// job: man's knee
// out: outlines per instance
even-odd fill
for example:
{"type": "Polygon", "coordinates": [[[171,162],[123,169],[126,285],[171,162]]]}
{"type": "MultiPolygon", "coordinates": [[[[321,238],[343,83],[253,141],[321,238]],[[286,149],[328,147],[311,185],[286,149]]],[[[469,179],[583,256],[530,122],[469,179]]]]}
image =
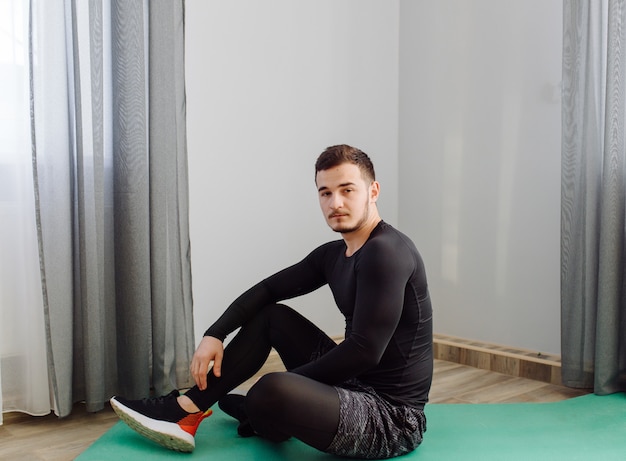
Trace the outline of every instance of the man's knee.
{"type": "Polygon", "coordinates": [[[259,321],[265,325],[268,326],[274,322],[286,316],[292,315],[295,311],[287,305],[281,304],[275,303],[277,304],[269,304],[262,308],[255,316],[252,321],[259,321]]]}
{"type": "Polygon", "coordinates": [[[248,392],[246,400],[246,405],[248,414],[264,414],[270,411],[275,412],[280,410],[281,403],[284,401],[283,394],[284,382],[283,384],[285,372],[269,373],[261,377],[248,392]]]}
{"type": "Polygon", "coordinates": [[[260,378],[256,384],[248,391],[245,401],[245,410],[251,424],[255,431],[264,437],[276,442],[284,441],[290,437],[281,430],[286,408],[285,408],[282,389],[284,380],[283,376],[287,373],[281,372],[276,372],[267,374],[260,378]]]}
{"type": "Polygon", "coordinates": [[[284,318],[288,316],[296,315],[300,315],[293,309],[285,304],[275,303],[266,306],[263,310],[267,316],[270,321],[284,318]]]}
{"type": "Polygon", "coordinates": [[[259,329],[263,331],[270,331],[272,324],[282,317],[286,315],[286,311],[292,310],[288,306],[281,304],[269,304],[264,307],[245,324],[243,325],[242,330],[253,331],[259,329]]]}

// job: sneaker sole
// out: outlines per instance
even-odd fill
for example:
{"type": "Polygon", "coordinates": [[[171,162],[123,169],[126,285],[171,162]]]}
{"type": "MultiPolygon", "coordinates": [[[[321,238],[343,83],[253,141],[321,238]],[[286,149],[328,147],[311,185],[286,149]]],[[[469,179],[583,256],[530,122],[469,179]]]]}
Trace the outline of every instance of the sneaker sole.
{"type": "Polygon", "coordinates": [[[147,417],[136,411],[129,408],[117,401],[114,397],[110,399],[111,405],[116,414],[131,428],[145,437],[169,449],[182,452],[192,452],[195,448],[195,441],[193,436],[185,431],[176,423],[155,420],[147,417]]]}

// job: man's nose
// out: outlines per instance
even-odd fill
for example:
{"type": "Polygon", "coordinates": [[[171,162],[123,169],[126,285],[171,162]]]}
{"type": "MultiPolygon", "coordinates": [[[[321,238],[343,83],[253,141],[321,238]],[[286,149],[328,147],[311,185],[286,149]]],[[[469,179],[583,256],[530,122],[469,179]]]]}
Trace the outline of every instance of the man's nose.
{"type": "Polygon", "coordinates": [[[343,199],[340,194],[333,194],[330,205],[332,209],[338,209],[342,207],[343,205],[343,199]]]}

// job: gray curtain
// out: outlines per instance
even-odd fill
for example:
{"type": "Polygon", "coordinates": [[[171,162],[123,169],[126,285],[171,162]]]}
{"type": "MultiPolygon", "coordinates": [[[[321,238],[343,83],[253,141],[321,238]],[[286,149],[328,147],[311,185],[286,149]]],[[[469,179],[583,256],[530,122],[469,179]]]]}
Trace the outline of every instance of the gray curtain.
{"type": "Polygon", "coordinates": [[[626,206],[625,188],[626,144],[625,136],[626,116],[626,0],[608,0],[578,1],[564,0],[563,53],[562,150],[562,232],[561,255],[562,345],[562,371],[564,384],[573,387],[593,388],[596,394],[607,394],[626,390],[626,293],[624,264],[626,260],[625,248],[626,206]]]}
{"type": "MultiPolygon", "coordinates": [[[[191,385],[188,368],[194,347],[192,314],[184,80],[184,0],[112,0],[109,18],[101,0],[70,0],[66,1],[67,63],[68,109],[59,106],[51,117],[68,118],[67,131],[47,132],[52,124],[50,111],[42,107],[50,94],[36,92],[37,84],[31,84],[32,118],[34,141],[33,158],[50,380],[59,416],[68,415],[74,402],[85,400],[88,411],[98,411],[114,393],[134,398],[149,396],[152,387],[157,395],[191,385]],[[51,152],[52,147],[43,139],[56,139],[69,136],[67,152],[51,152]]],[[[35,62],[31,80],[52,78],[51,74],[38,74],[35,62]]]]}

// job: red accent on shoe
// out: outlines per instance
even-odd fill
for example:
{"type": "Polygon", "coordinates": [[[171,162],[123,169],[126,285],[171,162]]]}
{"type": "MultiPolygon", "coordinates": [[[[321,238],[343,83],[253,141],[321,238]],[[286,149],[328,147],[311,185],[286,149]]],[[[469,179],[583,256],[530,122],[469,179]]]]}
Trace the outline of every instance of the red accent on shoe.
{"type": "Polygon", "coordinates": [[[205,412],[198,412],[190,414],[182,419],[178,422],[179,426],[186,432],[194,436],[199,426],[203,419],[204,419],[212,414],[212,410],[209,409],[205,412]]]}

